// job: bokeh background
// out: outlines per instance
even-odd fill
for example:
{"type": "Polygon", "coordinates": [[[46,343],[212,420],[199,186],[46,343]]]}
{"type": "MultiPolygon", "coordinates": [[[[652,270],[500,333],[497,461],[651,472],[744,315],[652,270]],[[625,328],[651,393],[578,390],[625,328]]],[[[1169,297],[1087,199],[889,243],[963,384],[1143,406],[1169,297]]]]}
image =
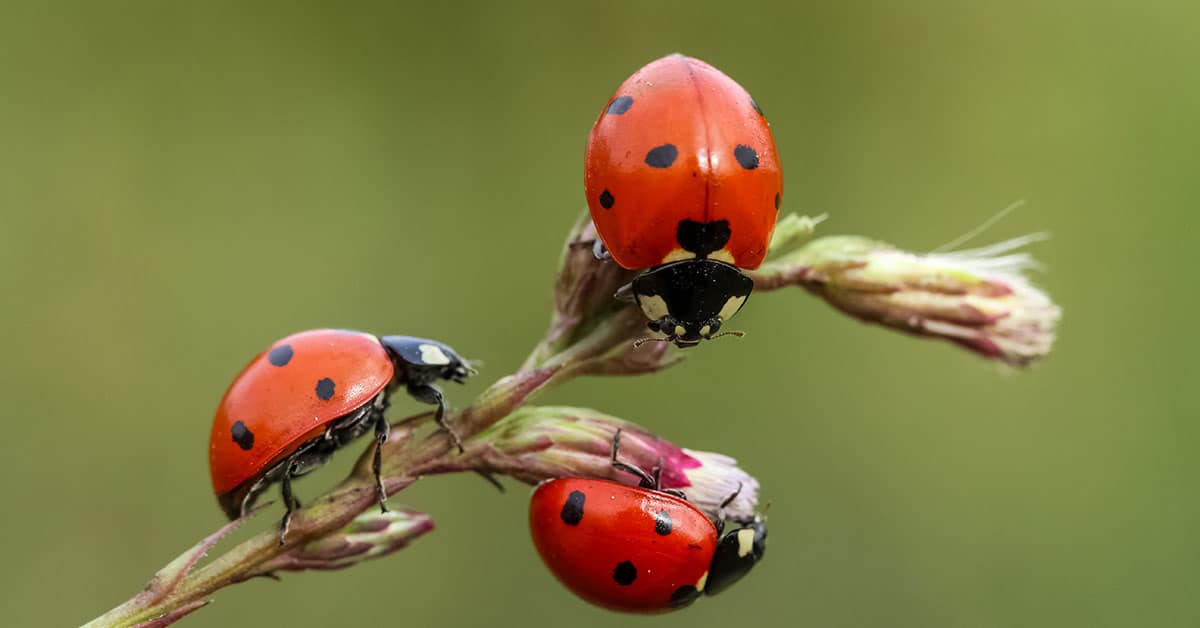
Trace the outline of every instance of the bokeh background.
{"type": "MultiPolygon", "coordinates": [[[[750,335],[697,349],[686,364],[655,377],[576,381],[540,401],[590,406],[640,422],[689,447],[727,451],[762,480],[772,528],[768,558],[744,584],[675,615],[632,619],[592,608],[568,595],[540,565],[525,530],[526,487],[501,495],[472,475],[431,478],[392,500],[433,513],[439,529],[400,554],[340,573],[292,575],[228,588],[184,626],[602,626],[1177,627],[1200,625],[1195,314],[1200,11],[1195,2],[1051,2],[736,3],[693,1],[643,3],[249,3],[5,2],[0,7],[0,266],[4,355],[0,367],[7,447],[0,459],[0,597],[5,626],[59,626],[80,624],[134,594],[162,563],[223,522],[209,489],[205,452],[211,414],[234,373],[272,339],[303,328],[334,326],[433,336],[487,363],[477,382],[451,393],[458,404],[518,365],[547,320],[550,281],[563,234],[582,208],[582,155],[587,129],[614,88],[643,63],[677,50],[706,59],[746,85],[771,119],[786,173],[785,211],[832,214],[823,232],[869,234],[918,251],[938,247],[1020,198],[1029,203],[981,238],[980,243],[1045,229],[1055,237],[1034,250],[1049,270],[1035,278],[1064,306],[1056,353],[1029,372],[1012,374],[942,343],[907,338],[849,320],[800,291],[761,296],[736,321],[750,335]]],[[[297,487],[310,497],[341,477],[353,453],[297,487]]],[[[416,407],[398,397],[397,416],[416,407]]]]}

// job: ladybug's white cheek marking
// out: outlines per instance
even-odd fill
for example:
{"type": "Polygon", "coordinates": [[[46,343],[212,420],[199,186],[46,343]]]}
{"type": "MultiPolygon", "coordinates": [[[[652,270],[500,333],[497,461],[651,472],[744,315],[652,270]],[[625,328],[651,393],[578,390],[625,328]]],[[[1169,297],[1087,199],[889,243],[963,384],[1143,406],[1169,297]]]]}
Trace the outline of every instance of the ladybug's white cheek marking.
{"type": "MultiPolygon", "coordinates": [[[[697,256],[694,252],[688,251],[682,248],[675,248],[662,259],[662,264],[691,259],[695,259],[697,256]]],[[[711,259],[724,262],[733,265],[735,261],[733,256],[727,248],[723,248],[708,255],[706,259],[711,259]]]]}
{"type": "Polygon", "coordinates": [[[695,586],[697,592],[703,592],[705,588],[708,575],[708,571],[705,571],[704,573],[696,583],[695,586]]]}
{"type": "Polygon", "coordinates": [[[735,261],[733,256],[727,248],[723,248],[708,255],[709,259],[720,261],[733,265],[735,261]]]}
{"type": "Polygon", "coordinates": [[[663,264],[690,259],[695,259],[696,255],[694,252],[688,251],[682,248],[675,248],[663,258],[661,263],[663,264]]]}
{"type": "Polygon", "coordinates": [[[753,549],[754,535],[754,529],[746,528],[737,532],[738,548],[738,557],[742,558],[750,554],[753,549]]]}
{"type": "Polygon", "coordinates": [[[733,317],[740,309],[747,298],[743,296],[741,297],[733,297],[727,300],[725,304],[719,312],[721,319],[726,321],[733,317]]]}
{"type": "Polygon", "coordinates": [[[418,348],[421,353],[421,361],[427,365],[446,365],[450,364],[451,360],[440,348],[435,345],[427,344],[421,344],[418,348]]]}
{"type": "Polygon", "coordinates": [[[654,295],[638,296],[638,302],[642,310],[649,320],[657,320],[669,314],[669,309],[664,299],[659,296],[654,295]]]}

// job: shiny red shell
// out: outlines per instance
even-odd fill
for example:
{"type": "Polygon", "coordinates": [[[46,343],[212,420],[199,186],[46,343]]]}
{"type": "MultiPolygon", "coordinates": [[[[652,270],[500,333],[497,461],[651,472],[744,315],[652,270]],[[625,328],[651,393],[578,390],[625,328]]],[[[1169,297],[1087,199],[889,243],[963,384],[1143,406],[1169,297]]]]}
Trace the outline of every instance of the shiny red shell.
{"type": "Polygon", "coordinates": [[[249,480],[255,479],[292,453],[304,442],[320,434],[330,422],[372,401],[392,380],[395,367],[377,337],[364,333],[341,330],[311,330],[283,338],[252,360],[236,378],[220,402],[212,426],[209,455],[213,490],[219,495],[228,493],[249,480]]]}
{"type": "Polygon", "coordinates": [[[686,501],[668,494],[604,480],[568,478],[545,482],[536,488],[530,504],[530,524],[533,541],[545,564],[566,587],[585,600],[610,609],[629,612],[655,613],[673,610],[672,599],[691,601],[702,591],[714,553],[717,536],[716,528],[705,515],[686,501]]]}
{"type": "Polygon", "coordinates": [[[697,59],[676,54],[651,62],[622,83],[597,120],[589,137],[585,158],[585,186],[590,214],[600,236],[616,262],[627,269],[642,269],[694,256],[683,249],[675,236],[679,222],[685,219],[701,222],[728,221],[731,235],[725,246],[708,256],[749,270],[760,266],[776,222],[782,191],[782,173],[774,141],[766,119],[745,89],[719,70],[697,59]]]}

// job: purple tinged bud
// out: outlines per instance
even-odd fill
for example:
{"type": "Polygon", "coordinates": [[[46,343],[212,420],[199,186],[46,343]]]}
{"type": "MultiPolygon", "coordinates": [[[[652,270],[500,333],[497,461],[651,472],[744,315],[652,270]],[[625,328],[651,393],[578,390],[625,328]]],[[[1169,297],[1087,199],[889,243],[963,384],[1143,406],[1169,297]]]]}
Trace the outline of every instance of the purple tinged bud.
{"type": "Polygon", "coordinates": [[[1028,281],[1023,273],[1037,264],[1028,254],[1013,251],[1037,239],[1035,235],[973,250],[941,254],[913,254],[887,244],[854,236],[834,236],[817,239],[797,250],[773,260],[752,274],[759,291],[797,284],[818,295],[838,309],[865,322],[875,323],[913,335],[949,340],[986,357],[1015,366],[1025,366],[1049,353],[1062,310],[1028,281]]]}
{"type": "Polygon", "coordinates": [[[612,440],[617,429],[621,430],[619,460],[651,474],[656,467],[661,467],[661,487],[681,490],[692,504],[715,519],[720,504],[736,492],[737,496],[725,510],[730,517],[751,517],[755,514],[759,482],[739,467],[734,459],[721,454],[686,449],[653,434],[638,425],[589,409],[569,407],[526,407],[517,411],[474,439],[478,444],[467,449],[481,458],[487,470],[503,473],[530,484],[561,477],[594,477],[637,486],[639,477],[613,468],[611,461],[612,440]]]}
{"type": "Polygon", "coordinates": [[[373,509],[359,515],[342,529],[286,552],[265,563],[255,571],[259,576],[279,571],[328,570],[342,569],[363,561],[381,557],[402,549],[415,539],[434,529],[433,521],[429,515],[411,510],[394,510],[382,513],[373,509]]]}

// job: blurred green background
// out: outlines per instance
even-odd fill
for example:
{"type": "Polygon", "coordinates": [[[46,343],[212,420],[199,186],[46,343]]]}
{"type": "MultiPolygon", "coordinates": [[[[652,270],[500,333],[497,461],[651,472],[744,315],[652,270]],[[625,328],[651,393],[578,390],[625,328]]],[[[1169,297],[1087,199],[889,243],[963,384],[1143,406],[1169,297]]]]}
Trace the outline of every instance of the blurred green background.
{"type": "MultiPolygon", "coordinates": [[[[629,618],[588,607],[561,589],[535,557],[525,526],[526,489],[516,484],[503,496],[472,475],[431,478],[392,500],[433,513],[439,529],[401,554],[339,573],[293,575],[234,586],[184,626],[392,626],[552,625],[1001,627],[1192,626],[1200,625],[1200,548],[1194,351],[1197,180],[1200,6],[1193,2],[1052,2],[739,3],[679,2],[378,4],[53,2],[0,4],[0,257],[4,358],[0,363],[8,446],[0,460],[0,605],[9,627],[80,624],[134,594],[162,563],[223,522],[209,488],[205,454],[212,411],[237,369],[275,337],[325,325],[433,336],[487,363],[478,381],[450,393],[459,405],[518,364],[546,324],[550,283],[562,236],[583,206],[582,153],[587,130],[613,89],[638,66],[678,50],[714,63],[749,89],[771,119],[786,173],[785,211],[832,214],[823,233],[859,233],[925,251],[959,235],[1019,198],[1029,202],[978,242],[1046,229],[1055,239],[1034,249],[1050,271],[1034,278],[1065,307],[1056,353],[1030,372],[1011,374],[942,343],[921,341],[859,325],[799,291],[761,296],[736,321],[751,335],[700,348],[680,367],[655,377],[578,381],[540,401],[589,406],[640,422],[689,447],[727,451],[762,480],[772,528],[768,558],[742,586],[668,617],[629,618]]],[[[303,498],[338,480],[354,453],[296,487],[303,498]]],[[[417,406],[398,397],[397,417],[417,406]]]]}

